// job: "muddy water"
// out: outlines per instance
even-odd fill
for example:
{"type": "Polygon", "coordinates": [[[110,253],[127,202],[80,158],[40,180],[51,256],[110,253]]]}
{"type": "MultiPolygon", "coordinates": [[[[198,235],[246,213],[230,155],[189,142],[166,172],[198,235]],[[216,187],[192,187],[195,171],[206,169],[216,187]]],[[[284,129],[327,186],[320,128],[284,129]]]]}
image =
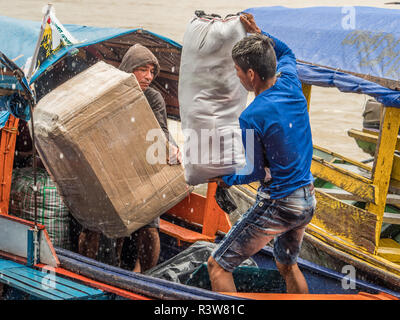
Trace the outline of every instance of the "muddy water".
{"type": "MultiPolygon", "coordinates": [[[[54,5],[58,19],[64,24],[68,23],[86,25],[129,28],[142,27],[182,43],[183,36],[187,23],[192,16],[195,10],[201,9],[208,13],[217,13],[223,16],[230,13],[235,13],[250,7],[279,5],[290,7],[329,6],[370,6],[400,9],[400,6],[390,5],[384,5],[385,1],[352,1],[348,0],[322,1],[301,1],[297,0],[283,1],[271,1],[249,0],[245,1],[235,0],[204,0],[200,1],[190,0],[173,1],[149,0],[54,0],[50,3],[54,5]]],[[[313,88],[310,112],[313,138],[314,143],[355,159],[362,160],[370,157],[358,148],[353,139],[347,136],[347,130],[351,128],[361,128],[363,104],[367,98],[362,95],[340,93],[336,88],[313,88]]],[[[0,0],[0,15],[30,20],[42,21],[42,8],[48,2],[35,0],[0,0]]],[[[179,133],[179,125],[170,122],[173,131],[177,136],[179,133]]],[[[181,137],[177,137],[180,142],[181,137]]]]}

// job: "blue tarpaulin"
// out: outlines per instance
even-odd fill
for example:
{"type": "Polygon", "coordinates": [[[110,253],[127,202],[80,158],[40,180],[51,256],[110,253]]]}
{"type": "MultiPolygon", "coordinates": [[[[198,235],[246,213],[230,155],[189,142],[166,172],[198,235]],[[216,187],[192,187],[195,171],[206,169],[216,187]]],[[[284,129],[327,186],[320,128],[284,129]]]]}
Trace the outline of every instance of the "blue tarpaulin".
{"type": "Polygon", "coordinates": [[[385,105],[389,106],[400,107],[400,92],[354,75],[364,75],[371,78],[384,79],[396,84],[400,79],[400,10],[355,6],[357,7],[319,7],[303,8],[263,7],[251,8],[244,11],[254,14],[257,25],[263,30],[285,42],[294,52],[299,62],[298,66],[299,76],[303,82],[323,86],[333,86],[344,92],[364,93],[372,96],[385,105]]]}
{"type": "MultiPolygon", "coordinates": [[[[11,60],[16,59],[14,64],[23,69],[28,59],[33,56],[36,45],[40,32],[41,22],[36,22],[0,16],[0,52],[2,52],[11,60]]],[[[68,53],[77,48],[87,46],[104,41],[109,39],[138,31],[139,29],[106,28],[76,25],[72,24],[65,24],[64,26],[79,43],[61,49],[55,54],[50,56],[40,67],[30,79],[30,83],[33,83],[46,69],[68,53]]],[[[19,85],[17,80],[10,77],[4,76],[0,78],[0,88],[13,89],[19,90],[19,85]]],[[[3,97],[0,103],[0,111],[3,115],[0,119],[0,128],[4,126],[5,122],[8,118],[3,114],[8,112],[11,101],[6,101],[7,97],[3,97]]],[[[181,45],[165,37],[146,31],[147,34],[150,34],[176,47],[181,48],[181,45]]],[[[13,98],[9,95],[8,99],[13,98]]]]}
{"type": "MultiPolygon", "coordinates": [[[[337,87],[340,91],[368,94],[387,106],[400,107],[400,92],[358,76],[363,75],[378,79],[384,79],[396,84],[400,79],[400,10],[365,7],[322,7],[300,8],[270,7],[260,7],[244,10],[253,14],[258,25],[265,31],[284,41],[294,52],[298,61],[299,78],[306,83],[321,86],[337,87]]],[[[0,16],[0,51],[11,59],[18,59],[14,62],[23,69],[28,58],[32,56],[39,36],[41,23],[0,16]]],[[[137,29],[105,28],[66,24],[65,27],[79,43],[61,50],[47,60],[34,75],[31,80],[32,83],[50,66],[71,50],[137,31],[137,29]]],[[[2,77],[0,81],[0,87],[18,86],[18,82],[2,77]]],[[[176,47],[182,48],[178,43],[159,35],[153,34],[176,47]]],[[[0,118],[0,128],[4,125],[0,118]]],[[[0,109],[5,110],[4,102],[0,109]]]]}

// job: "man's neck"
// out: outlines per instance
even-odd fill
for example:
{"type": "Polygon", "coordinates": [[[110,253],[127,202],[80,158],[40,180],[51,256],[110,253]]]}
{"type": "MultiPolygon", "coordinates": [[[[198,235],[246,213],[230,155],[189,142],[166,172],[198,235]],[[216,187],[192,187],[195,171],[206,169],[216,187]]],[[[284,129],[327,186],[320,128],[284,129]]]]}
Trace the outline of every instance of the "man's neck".
{"type": "Polygon", "coordinates": [[[270,88],[275,85],[276,81],[276,76],[273,77],[273,78],[266,80],[268,81],[256,83],[254,89],[255,96],[259,95],[260,94],[264,91],[269,89],[270,88]]]}

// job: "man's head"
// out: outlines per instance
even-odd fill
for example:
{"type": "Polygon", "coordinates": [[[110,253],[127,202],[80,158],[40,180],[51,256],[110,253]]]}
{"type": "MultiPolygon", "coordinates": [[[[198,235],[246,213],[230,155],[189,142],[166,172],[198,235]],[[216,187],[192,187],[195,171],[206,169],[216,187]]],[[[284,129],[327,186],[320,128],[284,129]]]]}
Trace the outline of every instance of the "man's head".
{"type": "Polygon", "coordinates": [[[129,48],[129,49],[124,56],[120,65],[119,69],[128,73],[133,73],[135,76],[140,86],[143,91],[147,89],[147,88],[153,80],[158,75],[160,68],[157,58],[153,54],[150,50],[140,44],[136,44],[129,48]]]}
{"type": "Polygon", "coordinates": [[[239,78],[244,87],[249,91],[254,91],[255,81],[262,83],[266,83],[275,77],[276,71],[276,57],[272,40],[266,36],[261,34],[255,34],[244,38],[235,44],[232,50],[232,57],[235,63],[235,67],[239,78]]]}

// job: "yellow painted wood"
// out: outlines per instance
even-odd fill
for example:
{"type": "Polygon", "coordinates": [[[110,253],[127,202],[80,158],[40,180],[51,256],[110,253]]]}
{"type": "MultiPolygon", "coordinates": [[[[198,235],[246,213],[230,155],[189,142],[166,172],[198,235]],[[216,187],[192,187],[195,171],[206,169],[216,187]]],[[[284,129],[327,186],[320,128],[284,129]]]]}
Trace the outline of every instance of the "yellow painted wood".
{"type": "Polygon", "coordinates": [[[307,103],[307,109],[309,112],[310,107],[311,93],[312,85],[307,84],[303,83],[302,82],[302,87],[303,93],[306,99],[307,103]]]}
{"type": "Polygon", "coordinates": [[[347,245],[342,242],[337,241],[337,237],[328,234],[324,231],[312,226],[313,225],[308,225],[306,229],[305,239],[309,238],[317,242],[320,246],[325,248],[324,252],[336,251],[339,252],[344,252],[348,254],[348,258],[347,263],[352,264],[356,261],[363,263],[370,266],[375,269],[382,271],[388,274],[388,277],[400,277],[400,268],[399,264],[394,263],[382,257],[366,252],[357,249],[347,245]]]}
{"type": "MultiPolygon", "coordinates": [[[[348,131],[348,135],[351,137],[367,142],[377,144],[378,140],[379,132],[371,131],[364,131],[366,130],[361,131],[356,129],[351,129],[349,130],[348,131]]],[[[398,136],[396,144],[396,150],[400,150],[400,139],[398,136]]]]}
{"type": "Polygon", "coordinates": [[[348,246],[362,250],[367,252],[374,253],[376,246],[375,236],[376,216],[375,214],[348,204],[341,201],[329,195],[322,192],[316,191],[317,207],[313,218],[310,224],[316,228],[318,228],[325,233],[330,234],[336,238],[336,240],[348,246]]]}
{"type": "Polygon", "coordinates": [[[370,202],[375,202],[377,195],[377,191],[374,184],[373,185],[371,180],[342,168],[334,164],[325,161],[317,156],[313,156],[311,167],[311,171],[313,175],[322,179],[328,181],[344,190],[354,194],[363,199],[370,202]]]}
{"type": "Polygon", "coordinates": [[[386,238],[380,240],[379,247],[377,252],[378,256],[380,256],[392,262],[396,263],[400,263],[400,244],[393,240],[393,239],[386,238]]]}
{"type": "MultiPolygon", "coordinates": [[[[352,129],[348,131],[348,135],[351,137],[370,143],[377,144],[378,142],[378,135],[374,134],[368,133],[354,129],[352,129]]],[[[394,155],[392,171],[391,176],[392,179],[399,180],[400,182],[400,156],[396,155],[394,155]]],[[[395,149],[400,151],[400,140],[398,137],[397,140],[395,149]]]]}
{"type": "Polygon", "coordinates": [[[381,123],[380,131],[372,174],[372,180],[374,185],[376,185],[379,191],[377,194],[375,203],[367,203],[366,210],[374,213],[377,215],[376,236],[376,242],[378,245],[382,226],[384,212],[393,164],[394,154],[397,142],[397,138],[400,125],[400,109],[392,107],[385,107],[383,113],[383,119],[381,123]]]}
{"type": "Polygon", "coordinates": [[[393,163],[391,175],[391,178],[396,180],[400,181],[400,156],[395,154],[393,159],[393,163]]]}

